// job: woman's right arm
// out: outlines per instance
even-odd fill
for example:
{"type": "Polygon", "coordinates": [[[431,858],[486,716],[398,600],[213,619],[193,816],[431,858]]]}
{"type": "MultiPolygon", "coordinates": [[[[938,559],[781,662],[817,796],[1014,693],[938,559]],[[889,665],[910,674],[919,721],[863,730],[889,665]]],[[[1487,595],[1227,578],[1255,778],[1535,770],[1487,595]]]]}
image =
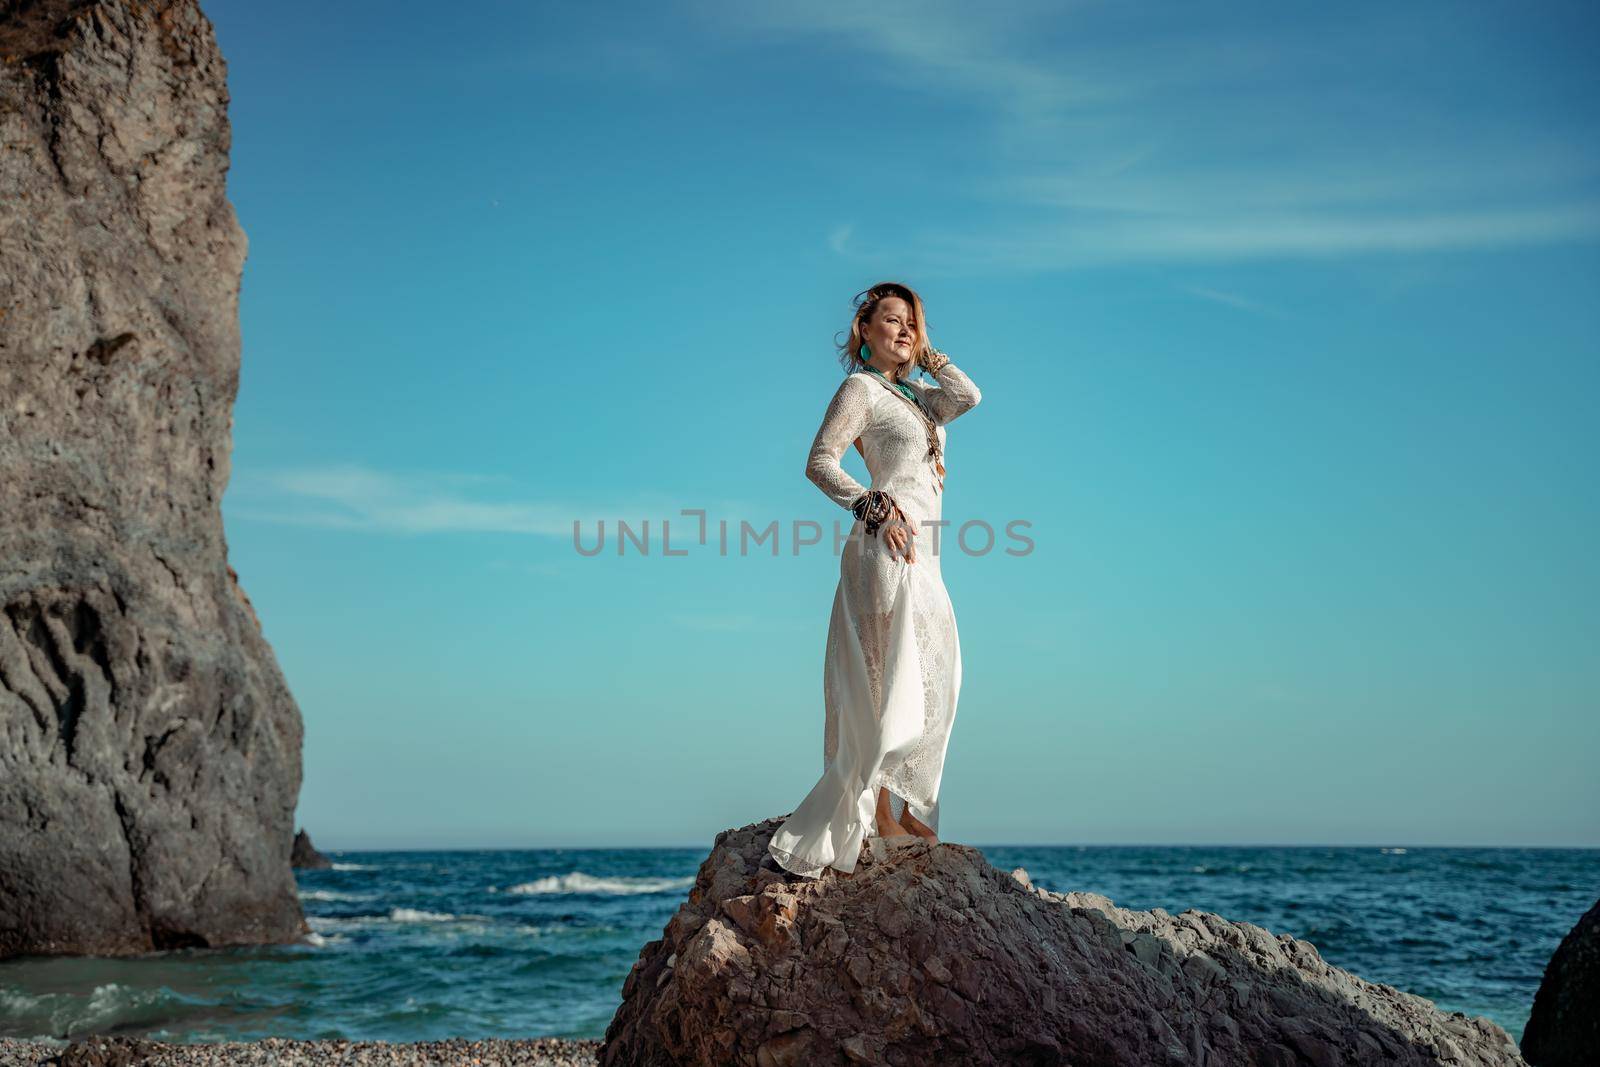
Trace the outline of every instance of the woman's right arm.
{"type": "MultiPolygon", "coordinates": [[[[981,393],[976,384],[943,353],[938,353],[932,364],[939,369],[929,372],[940,385],[932,386],[916,381],[909,382],[922,396],[936,423],[944,425],[978,405],[981,399],[981,393]]],[[[926,370],[928,364],[918,363],[926,370]]]]}
{"type": "Polygon", "coordinates": [[[871,409],[870,384],[853,374],[841,383],[826,412],[812,444],[806,464],[806,476],[839,506],[847,509],[868,490],[841,467],[840,458],[853,441],[864,432],[870,419],[871,409]]]}

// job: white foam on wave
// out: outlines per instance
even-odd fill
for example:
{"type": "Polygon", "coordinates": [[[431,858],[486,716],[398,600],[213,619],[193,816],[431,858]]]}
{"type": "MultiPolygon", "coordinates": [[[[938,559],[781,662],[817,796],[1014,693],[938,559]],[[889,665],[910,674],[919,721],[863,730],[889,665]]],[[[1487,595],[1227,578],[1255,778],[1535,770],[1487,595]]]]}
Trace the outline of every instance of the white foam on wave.
{"type": "MultiPolygon", "coordinates": [[[[113,983],[95,986],[87,996],[78,990],[30,994],[14,987],[0,987],[0,1016],[13,1026],[45,1027],[52,1034],[101,1029],[119,1022],[127,1010],[161,998],[161,991],[141,991],[113,983]]],[[[55,1040],[41,1036],[30,1040],[55,1040]]]]}
{"type": "Polygon", "coordinates": [[[547,894],[594,894],[625,895],[654,893],[686,888],[694,884],[695,876],[672,878],[626,877],[595,877],[580,871],[574,871],[564,875],[547,877],[508,887],[505,892],[522,895],[547,894]]]}
{"type": "Polygon", "coordinates": [[[163,989],[140,989],[113,982],[95,986],[85,1002],[78,1002],[78,997],[68,994],[60,1005],[51,1011],[52,1028],[59,1031],[72,1030],[96,1030],[124,1019],[129,1012],[164,999],[168,993],[163,989]]]}
{"type": "Polygon", "coordinates": [[[301,901],[345,902],[364,901],[375,899],[371,894],[360,894],[348,893],[332,890],[316,889],[299,893],[301,901]]]}
{"type": "Polygon", "coordinates": [[[331,866],[331,870],[346,871],[376,869],[372,866],[359,864],[334,862],[331,866]]]}
{"type": "Polygon", "coordinates": [[[434,912],[421,909],[403,908],[393,908],[389,914],[388,918],[393,921],[402,922],[447,922],[455,920],[459,917],[452,913],[434,912]]]}
{"type": "Polygon", "coordinates": [[[112,1021],[120,1010],[126,1008],[141,999],[135,991],[112,982],[102,985],[96,985],[83,1007],[82,1014],[74,1021],[80,1028],[85,1025],[112,1021]]]}
{"type": "Polygon", "coordinates": [[[32,995],[11,987],[2,987],[0,991],[0,1015],[20,1015],[29,1010],[37,1008],[45,1004],[47,995],[32,995]]]}
{"type": "Polygon", "coordinates": [[[495,924],[489,916],[430,911],[423,909],[398,907],[383,915],[325,916],[305,916],[311,930],[329,941],[345,940],[338,935],[342,932],[394,924],[451,924],[453,930],[459,933],[487,930],[495,924]]]}

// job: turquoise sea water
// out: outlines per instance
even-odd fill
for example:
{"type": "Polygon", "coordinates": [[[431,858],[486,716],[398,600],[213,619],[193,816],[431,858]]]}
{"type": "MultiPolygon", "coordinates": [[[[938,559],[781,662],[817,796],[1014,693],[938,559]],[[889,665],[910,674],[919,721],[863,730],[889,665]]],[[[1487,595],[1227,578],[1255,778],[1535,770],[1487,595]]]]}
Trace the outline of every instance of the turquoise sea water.
{"type": "MultiPolygon", "coordinates": [[[[277,1037],[420,1040],[454,1037],[601,1037],[620,999],[621,984],[645,943],[656,938],[692,884],[703,849],[334,852],[335,870],[298,872],[301,896],[316,943],[293,947],[176,951],[129,959],[23,958],[0,962],[0,1036],[40,1039],[118,1033],[189,1042],[277,1037]]],[[[1434,1000],[1441,1009],[1485,1015],[1519,1039],[1546,963],[1560,940],[1600,895],[1600,850],[1545,849],[979,846],[996,868],[1026,867],[1035,884],[1056,891],[1093,890],[1128,908],[1203,909],[1310,941],[1334,965],[1434,1000]]]]}

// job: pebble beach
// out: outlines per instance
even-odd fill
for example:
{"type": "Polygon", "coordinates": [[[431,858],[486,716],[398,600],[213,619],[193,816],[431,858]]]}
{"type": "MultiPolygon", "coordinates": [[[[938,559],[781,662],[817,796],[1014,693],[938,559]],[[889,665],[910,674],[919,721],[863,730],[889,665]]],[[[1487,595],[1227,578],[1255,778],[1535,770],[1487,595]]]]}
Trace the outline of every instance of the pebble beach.
{"type": "Polygon", "coordinates": [[[134,1067],[212,1067],[252,1065],[267,1067],[396,1067],[414,1065],[478,1065],[486,1067],[594,1067],[598,1064],[599,1041],[551,1038],[476,1040],[456,1039],[407,1043],[372,1041],[265,1039],[258,1041],[197,1044],[166,1043],[134,1038],[91,1038],[65,1045],[0,1038],[0,1067],[134,1067]]]}

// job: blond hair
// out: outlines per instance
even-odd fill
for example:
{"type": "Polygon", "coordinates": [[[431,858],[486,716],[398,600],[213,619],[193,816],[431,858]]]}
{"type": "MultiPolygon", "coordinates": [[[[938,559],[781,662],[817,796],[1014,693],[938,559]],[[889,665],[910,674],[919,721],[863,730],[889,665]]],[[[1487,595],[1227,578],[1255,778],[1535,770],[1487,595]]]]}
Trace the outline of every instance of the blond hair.
{"type": "Polygon", "coordinates": [[[930,349],[923,303],[919,295],[907,285],[893,281],[878,283],[859,293],[852,300],[854,311],[846,339],[840,346],[840,362],[847,375],[866,366],[860,355],[864,329],[883,300],[889,297],[899,297],[909,305],[914,325],[913,358],[894,370],[892,380],[903,381],[918,366],[924,353],[930,349]]]}

